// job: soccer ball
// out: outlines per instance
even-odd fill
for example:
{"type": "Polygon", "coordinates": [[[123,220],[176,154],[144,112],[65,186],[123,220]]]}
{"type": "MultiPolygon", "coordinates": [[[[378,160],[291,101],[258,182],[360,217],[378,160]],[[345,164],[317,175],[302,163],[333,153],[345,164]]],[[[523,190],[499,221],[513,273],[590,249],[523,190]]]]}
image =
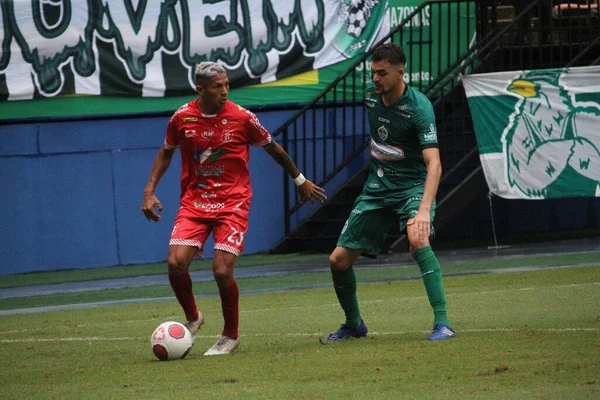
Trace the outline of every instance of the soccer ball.
{"type": "Polygon", "coordinates": [[[355,6],[353,7],[351,6],[348,11],[349,13],[348,18],[346,22],[346,26],[347,32],[350,36],[357,38],[361,35],[363,31],[366,26],[368,17],[363,9],[355,6]]]}
{"type": "Polygon", "coordinates": [[[151,344],[153,353],[158,359],[162,361],[182,359],[186,357],[194,344],[191,333],[183,324],[176,322],[169,321],[161,324],[156,328],[151,337],[151,344]]]}

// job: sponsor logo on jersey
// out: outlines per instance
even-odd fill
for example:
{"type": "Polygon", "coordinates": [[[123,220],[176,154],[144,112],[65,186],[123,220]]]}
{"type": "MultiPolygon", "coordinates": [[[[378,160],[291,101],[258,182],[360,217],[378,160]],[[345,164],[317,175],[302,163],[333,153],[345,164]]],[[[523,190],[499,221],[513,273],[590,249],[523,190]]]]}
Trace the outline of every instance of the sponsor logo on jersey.
{"type": "Polygon", "coordinates": [[[181,120],[184,122],[195,122],[199,119],[196,117],[186,117],[181,120]]]}
{"type": "Polygon", "coordinates": [[[224,152],[224,148],[218,148],[213,152],[212,148],[208,148],[204,150],[198,148],[194,154],[194,159],[201,164],[208,160],[211,162],[215,162],[217,160],[222,156],[224,152]]]}
{"type": "Polygon", "coordinates": [[[205,139],[209,139],[214,135],[214,131],[205,131],[200,135],[205,139]]]}
{"type": "Polygon", "coordinates": [[[429,133],[425,133],[423,136],[425,141],[437,141],[437,137],[436,128],[434,124],[430,124],[429,129],[429,133]]]}
{"type": "Polygon", "coordinates": [[[404,111],[405,110],[407,109],[408,105],[409,104],[405,103],[401,105],[400,104],[399,109],[404,111]]]}
{"type": "Polygon", "coordinates": [[[425,141],[437,141],[437,135],[434,131],[433,133],[427,133],[423,135],[425,141]]]}
{"type": "Polygon", "coordinates": [[[379,136],[381,140],[385,141],[388,137],[388,133],[387,129],[383,126],[380,126],[377,131],[379,136]]]}
{"type": "Polygon", "coordinates": [[[222,185],[221,183],[217,182],[216,181],[213,185],[213,187],[218,188],[216,187],[221,187],[222,185]]]}
{"type": "Polygon", "coordinates": [[[190,138],[195,137],[196,133],[196,130],[192,129],[185,129],[184,132],[184,134],[186,138],[190,138]]]}
{"type": "Polygon", "coordinates": [[[201,196],[203,198],[216,198],[217,196],[217,194],[213,192],[208,192],[210,193],[202,193],[201,196]]]}
{"type": "Polygon", "coordinates": [[[387,119],[382,117],[378,117],[378,120],[381,122],[390,123],[390,120],[387,119]]]}
{"type": "Polygon", "coordinates": [[[225,172],[225,168],[223,166],[207,165],[202,165],[196,169],[195,172],[196,176],[219,176],[223,173],[225,172]]]}
{"type": "Polygon", "coordinates": [[[403,175],[402,173],[391,168],[383,167],[383,171],[386,176],[394,178],[400,177],[403,175]]]}
{"type": "Polygon", "coordinates": [[[194,206],[197,210],[199,208],[207,212],[217,212],[217,211],[222,209],[225,207],[224,203],[207,203],[197,202],[198,201],[194,202],[194,206]]]}

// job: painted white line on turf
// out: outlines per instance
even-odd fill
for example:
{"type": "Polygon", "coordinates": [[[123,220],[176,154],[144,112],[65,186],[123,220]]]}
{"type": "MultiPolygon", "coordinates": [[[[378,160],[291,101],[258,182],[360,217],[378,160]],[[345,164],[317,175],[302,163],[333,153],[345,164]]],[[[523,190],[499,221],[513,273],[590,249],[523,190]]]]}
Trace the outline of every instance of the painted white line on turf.
{"type": "MultiPolygon", "coordinates": [[[[12,339],[1,339],[0,343],[8,343],[63,342],[86,341],[126,341],[149,340],[149,337],[118,337],[114,338],[93,336],[95,337],[46,338],[12,339]]],[[[461,329],[458,333],[486,333],[521,332],[600,332],[600,328],[536,328],[532,329],[528,328],[489,328],[485,329],[461,329]]],[[[319,337],[326,334],[318,333],[282,333],[248,334],[240,335],[241,337],[246,338],[281,337],[319,337]]],[[[417,330],[408,330],[406,331],[374,332],[368,332],[372,336],[397,336],[411,334],[427,334],[431,331],[417,330]]],[[[214,339],[220,335],[197,335],[197,339],[214,339]]]]}
{"type": "MultiPolygon", "coordinates": [[[[133,299],[135,300],[115,301],[59,306],[40,307],[24,309],[0,310],[0,316],[17,315],[53,311],[61,311],[73,309],[99,307],[107,305],[121,305],[134,303],[140,300],[144,302],[152,301],[153,299],[133,299]]],[[[585,283],[559,285],[519,288],[503,289],[491,291],[470,292],[460,293],[446,293],[446,297],[452,297],[474,295],[485,295],[520,291],[543,290],[558,288],[571,288],[590,285],[600,285],[600,282],[589,282],[585,283]]],[[[426,297],[426,294],[421,296],[405,297],[397,297],[381,300],[382,299],[361,301],[361,304],[375,303],[393,301],[420,300],[426,297]]],[[[305,309],[309,307],[289,307],[287,308],[271,308],[251,310],[243,310],[240,312],[269,312],[281,310],[281,311],[299,309],[305,309]]],[[[331,303],[326,305],[310,306],[312,308],[339,306],[331,303]]],[[[160,298],[161,301],[167,299],[172,301],[172,298],[160,298]]],[[[1,330],[0,334],[4,334],[1,330]]]]}

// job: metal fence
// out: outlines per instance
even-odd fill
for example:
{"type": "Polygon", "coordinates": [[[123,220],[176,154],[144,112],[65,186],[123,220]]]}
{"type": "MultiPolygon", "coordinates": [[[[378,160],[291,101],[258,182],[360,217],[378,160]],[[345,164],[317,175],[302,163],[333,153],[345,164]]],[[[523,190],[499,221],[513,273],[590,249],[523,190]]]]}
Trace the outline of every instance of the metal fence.
{"type": "MultiPolygon", "coordinates": [[[[499,71],[562,67],[598,63],[600,59],[600,36],[597,0],[570,4],[555,3],[547,0],[521,1],[489,1],[442,0],[424,2],[409,15],[378,44],[389,41],[401,45],[407,56],[405,81],[431,98],[435,108],[444,176],[465,163],[465,159],[476,155],[476,147],[466,100],[460,81],[461,74],[499,71]]],[[[358,58],[351,67],[274,133],[281,136],[282,143],[307,177],[320,186],[324,186],[362,154],[368,143],[368,130],[366,113],[362,98],[363,92],[371,77],[369,52],[358,58]]],[[[285,232],[288,236],[293,227],[291,220],[301,207],[292,180],[286,176],[284,194],[285,232]]]]}

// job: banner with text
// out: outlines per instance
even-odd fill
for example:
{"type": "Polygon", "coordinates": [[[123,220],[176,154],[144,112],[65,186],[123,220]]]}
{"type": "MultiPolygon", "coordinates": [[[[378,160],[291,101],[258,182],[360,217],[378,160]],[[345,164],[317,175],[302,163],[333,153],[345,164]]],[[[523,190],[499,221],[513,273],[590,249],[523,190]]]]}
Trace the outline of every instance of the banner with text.
{"type": "Polygon", "coordinates": [[[600,197],[600,103],[600,66],[564,69],[519,71],[469,75],[462,78],[468,99],[481,160],[486,179],[491,192],[502,197],[512,199],[537,199],[571,197],[600,197]]]}
{"type": "MultiPolygon", "coordinates": [[[[389,32],[389,23],[386,17],[387,0],[75,0],[3,0],[0,4],[0,101],[41,99],[70,95],[89,95],[143,97],[193,96],[195,86],[193,72],[195,63],[208,60],[219,61],[229,72],[232,89],[278,81],[284,78],[331,65],[360,54],[389,32]]],[[[310,71],[304,79],[314,84],[310,71]]]]}

